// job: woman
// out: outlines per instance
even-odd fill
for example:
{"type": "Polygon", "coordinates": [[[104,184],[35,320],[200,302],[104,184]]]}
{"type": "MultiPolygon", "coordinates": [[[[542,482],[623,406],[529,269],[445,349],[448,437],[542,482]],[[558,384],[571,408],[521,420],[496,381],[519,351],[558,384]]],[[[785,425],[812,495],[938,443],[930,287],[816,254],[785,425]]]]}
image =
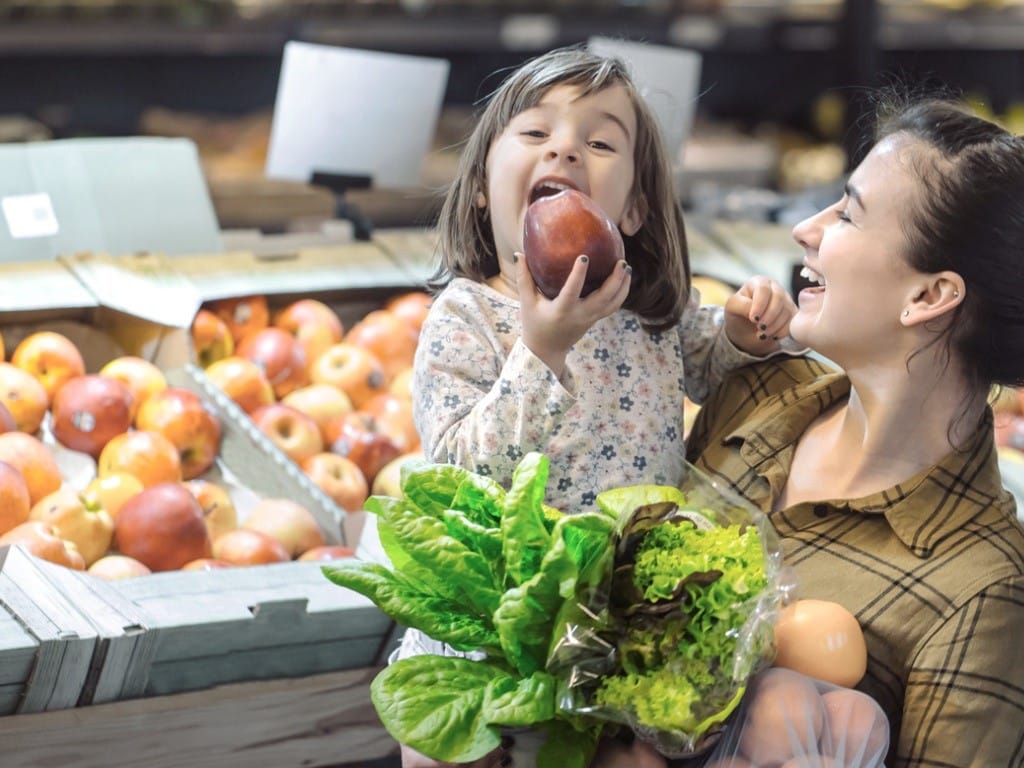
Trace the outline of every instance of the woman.
{"type": "Polygon", "coordinates": [[[794,227],[793,235],[804,251],[804,275],[816,284],[799,294],[799,312],[791,321],[790,336],[840,366],[840,374],[810,359],[781,359],[738,370],[705,405],[689,442],[689,459],[768,513],[800,582],[800,597],[840,601],[859,618],[869,646],[869,667],[860,688],[875,698],[890,717],[892,739],[887,766],[1015,766],[1024,764],[1024,541],[1011,496],[1001,486],[987,396],[992,384],[1019,385],[1024,381],[1024,140],[942,101],[928,101],[902,108],[881,119],[878,142],[851,176],[841,201],[794,227]]]}

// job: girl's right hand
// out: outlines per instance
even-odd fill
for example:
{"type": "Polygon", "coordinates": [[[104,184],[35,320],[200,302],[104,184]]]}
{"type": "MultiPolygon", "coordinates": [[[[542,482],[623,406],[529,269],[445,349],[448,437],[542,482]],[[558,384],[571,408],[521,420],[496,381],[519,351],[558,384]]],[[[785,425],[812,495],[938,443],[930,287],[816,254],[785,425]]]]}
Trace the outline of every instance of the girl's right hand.
{"type": "Polygon", "coordinates": [[[560,378],[564,372],[565,358],[570,348],[598,321],[620,309],[628,296],[631,269],[624,260],[620,261],[602,285],[584,298],[580,297],[588,268],[587,257],[582,255],[576,261],[560,293],[553,299],[548,299],[537,289],[522,253],[515,253],[523,343],[560,378]]]}

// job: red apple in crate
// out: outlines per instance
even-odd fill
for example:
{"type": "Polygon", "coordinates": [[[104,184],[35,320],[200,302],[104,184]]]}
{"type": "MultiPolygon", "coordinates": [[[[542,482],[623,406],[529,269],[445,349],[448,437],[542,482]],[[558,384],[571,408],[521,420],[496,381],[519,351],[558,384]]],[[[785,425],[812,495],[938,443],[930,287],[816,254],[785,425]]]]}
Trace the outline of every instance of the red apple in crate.
{"type": "Polygon", "coordinates": [[[269,564],[279,562],[287,562],[291,560],[289,553],[279,541],[270,535],[254,530],[239,528],[221,535],[214,543],[213,554],[216,559],[238,566],[269,564]]]}
{"type": "Polygon", "coordinates": [[[313,547],[325,544],[323,533],[316,519],[310,511],[300,504],[285,498],[266,498],[255,504],[240,527],[253,531],[257,531],[272,537],[281,543],[291,559],[313,547]]]}
{"type": "Polygon", "coordinates": [[[101,477],[120,472],[135,476],[147,488],[164,483],[176,483],[182,480],[180,458],[178,450],[169,440],[159,433],[138,429],[115,436],[109,441],[101,453],[97,462],[97,474],[101,477]]]}
{"type": "Polygon", "coordinates": [[[61,538],[74,544],[81,555],[87,568],[107,552],[113,539],[114,522],[109,513],[100,506],[90,504],[84,500],[74,488],[65,485],[40,500],[31,509],[29,519],[46,523],[56,528],[61,538]]]}
{"type": "Polygon", "coordinates": [[[104,476],[98,476],[92,479],[82,491],[82,497],[89,504],[105,509],[110,516],[115,521],[120,509],[127,500],[143,489],[142,482],[133,475],[123,472],[113,472],[104,476]]]}
{"type": "Polygon", "coordinates": [[[396,457],[386,464],[377,474],[372,484],[371,489],[371,494],[400,498],[404,496],[401,486],[401,468],[406,462],[414,460],[422,460],[426,457],[420,449],[396,457]]]}
{"type": "Polygon", "coordinates": [[[211,311],[204,309],[200,309],[195,316],[191,328],[192,343],[198,364],[205,369],[218,360],[232,356],[235,351],[235,343],[228,325],[219,317],[211,311]]]}
{"type": "Polygon", "coordinates": [[[309,384],[290,393],[280,400],[283,404],[292,407],[308,416],[316,423],[322,434],[325,424],[331,418],[354,410],[350,399],[343,391],[329,384],[309,384]]]}
{"type": "Polygon", "coordinates": [[[387,392],[376,395],[364,404],[360,411],[375,417],[377,429],[390,435],[402,452],[408,452],[416,449],[420,444],[420,439],[414,423],[412,401],[394,394],[387,392]]]}
{"type": "Polygon", "coordinates": [[[155,572],[178,569],[186,563],[199,558],[211,556],[211,543],[200,505],[191,492],[180,482],[165,482],[148,487],[125,503],[119,512],[115,526],[114,539],[118,552],[138,560],[155,572]]]}
{"type": "Polygon", "coordinates": [[[168,385],[166,378],[160,368],[153,363],[140,357],[126,355],[112,359],[99,370],[100,375],[105,376],[119,380],[127,386],[133,397],[132,417],[143,402],[151,395],[166,389],[168,385]]]}
{"type": "Polygon", "coordinates": [[[0,536],[0,547],[11,545],[20,545],[36,557],[76,570],[84,570],[84,561],[74,544],[61,538],[53,526],[34,520],[28,520],[0,536]]]}
{"type": "Polygon", "coordinates": [[[380,361],[368,350],[359,346],[342,342],[331,347],[315,360],[310,369],[311,378],[314,383],[328,384],[345,392],[356,409],[374,395],[386,390],[386,377],[380,361]]]}
{"type": "Polygon", "coordinates": [[[29,335],[18,344],[11,357],[11,363],[34,376],[42,385],[47,394],[48,402],[52,400],[55,393],[65,382],[85,373],[85,366],[83,358],[77,346],[66,336],[52,331],[39,331],[29,335]]]}
{"type": "Polygon", "coordinates": [[[418,335],[428,313],[433,299],[428,293],[421,291],[411,291],[393,297],[385,303],[384,308],[411,326],[418,335]]]}
{"type": "Polygon", "coordinates": [[[0,399],[0,434],[13,431],[17,431],[17,424],[13,416],[7,406],[0,399]]]}
{"type": "Polygon", "coordinates": [[[61,472],[54,455],[44,443],[34,436],[20,432],[9,432],[0,435],[0,462],[6,462],[20,472],[29,492],[30,504],[34,504],[42,498],[58,489],[62,483],[61,472]]]}
{"type": "Polygon", "coordinates": [[[345,343],[361,347],[371,352],[381,364],[386,378],[390,381],[398,372],[412,364],[418,341],[418,332],[405,321],[390,311],[381,309],[372,311],[366,315],[350,329],[344,338],[345,343]]]}
{"type": "Polygon", "coordinates": [[[360,468],[351,460],[332,452],[321,452],[306,459],[301,465],[303,472],[341,508],[348,511],[361,510],[369,494],[369,486],[360,468]]]}
{"type": "Polygon", "coordinates": [[[350,547],[342,545],[325,545],[309,549],[297,558],[298,561],[307,562],[314,562],[325,561],[355,557],[355,550],[350,547]]]}
{"type": "Polygon", "coordinates": [[[203,511],[204,518],[211,540],[215,541],[220,535],[238,526],[238,517],[236,508],[227,490],[216,483],[205,479],[194,479],[184,483],[189,491],[195,496],[203,511]]]}
{"type": "Polygon", "coordinates": [[[282,398],[290,392],[308,383],[309,377],[305,352],[296,339],[286,331],[279,328],[269,327],[253,332],[242,339],[237,348],[237,355],[250,360],[261,367],[277,398],[282,398]]]}
{"type": "Polygon", "coordinates": [[[28,520],[31,507],[28,488],[20,472],[16,468],[5,462],[0,462],[0,535],[28,520]]]}
{"type": "Polygon", "coordinates": [[[566,189],[551,195],[538,198],[528,207],[525,218],[523,247],[526,263],[537,287],[548,298],[556,298],[580,255],[587,255],[589,260],[587,275],[581,294],[585,296],[600,286],[612,271],[617,262],[625,258],[624,244],[618,227],[592,199],[578,190],[566,189]]]}
{"type": "Polygon", "coordinates": [[[31,434],[37,433],[47,411],[49,402],[47,393],[42,384],[31,374],[7,362],[0,362],[0,399],[13,417],[17,430],[31,434]]]}
{"type": "Polygon", "coordinates": [[[305,353],[307,367],[329,347],[341,341],[343,334],[343,324],[335,312],[327,305],[314,299],[301,299],[291,303],[274,314],[271,325],[291,333],[305,353]]]}
{"type": "Polygon", "coordinates": [[[264,405],[275,402],[275,396],[271,385],[263,371],[258,365],[247,359],[239,356],[231,356],[212,363],[205,371],[209,380],[239,406],[244,412],[249,413],[264,405]]]}
{"type": "Polygon", "coordinates": [[[107,581],[116,581],[148,575],[152,573],[150,569],[138,560],[124,555],[116,554],[109,554],[98,559],[87,568],[87,573],[107,581]]]}
{"type": "Polygon", "coordinates": [[[411,402],[413,398],[412,390],[414,371],[412,366],[408,366],[397,374],[389,383],[387,391],[402,398],[411,402]]]}
{"type": "Polygon", "coordinates": [[[379,470],[390,461],[404,452],[391,434],[383,430],[377,419],[370,414],[355,411],[330,420],[327,425],[327,435],[328,445],[331,451],[351,460],[359,467],[368,483],[372,484],[379,470]]]}
{"type": "Polygon", "coordinates": [[[263,406],[252,413],[251,418],[255,425],[290,458],[295,462],[300,464],[307,458],[323,450],[323,441],[319,427],[312,419],[294,408],[279,402],[263,406]]]}
{"type": "Polygon", "coordinates": [[[69,380],[54,395],[51,407],[51,426],[55,439],[66,447],[97,457],[110,439],[130,429],[134,400],[132,394],[127,385],[117,379],[89,373],[69,380]]]}
{"type": "Polygon", "coordinates": [[[206,407],[200,397],[192,391],[181,387],[169,387],[148,397],[138,409],[135,420],[135,428],[161,434],[173,444],[179,453],[182,478],[188,480],[199,476],[212,466],[219,452],[222,430],[219,418],[206,407]]]}
{"type": "Polygon", "coordinates": [[[263,295],[246,296],[222,299],[209,302],[203,307],[216,315],[227,325],[236,347],[245,336],[255,331],[265,328],[269,325],[269,311],[266,299],[263,295]]]}

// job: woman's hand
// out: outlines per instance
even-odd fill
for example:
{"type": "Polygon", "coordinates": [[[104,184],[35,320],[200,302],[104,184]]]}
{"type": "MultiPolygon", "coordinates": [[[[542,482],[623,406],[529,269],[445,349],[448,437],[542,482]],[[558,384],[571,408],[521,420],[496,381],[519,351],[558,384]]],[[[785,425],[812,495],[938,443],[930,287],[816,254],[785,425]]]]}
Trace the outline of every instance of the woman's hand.
{"type": "Polygon", "coordinates": [[[590,768],[666,768],[667,762],[664,757],[648,744],[637,739],[628,745],[616,739],[605,739],[600,744],[594,759],[590,764],[590,768]]]}
{"type": "Polygon", "coordinates": [[[631,270],[624,260],[619,262],[602,285],[584,298],[580,297],[588,267],[587,257],[581,255],[576,261],[560,293],[550,301],[537,289],[522,254],[517,252],[517,276],[523,343],[560,378],[564,372],[565,358],[570,348],[598,321],[612,314],[620,308],[628,296],[631,270]]]}
{"type": "Polygon", "coordinates": [[[798,310],[788,291],[779,283],[767,277],[757,276],[748,280],[725,304],[725,330],[730,341],[739,349],[751,355],[766,356],[781,349],[780,340],[789,335],[789,323],[798,310]]]}

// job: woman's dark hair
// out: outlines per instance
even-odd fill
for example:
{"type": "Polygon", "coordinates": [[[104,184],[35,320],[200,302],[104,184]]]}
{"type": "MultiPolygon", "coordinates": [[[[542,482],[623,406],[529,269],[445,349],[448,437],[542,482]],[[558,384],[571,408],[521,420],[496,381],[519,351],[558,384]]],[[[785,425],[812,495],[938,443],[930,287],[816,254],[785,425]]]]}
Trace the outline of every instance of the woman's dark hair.
{"type": "Polygon", "coordinates": [[[637,135],[633,161],[635,169],[631,200],[638,205],[644,219],[640,230],[633,237],[624,236],[626,258],[632,268],[631,288],[623,307],[639,314],[646,329],[653,331],[667,328],[677,323],[689,298],[690,270],[683,214],[673,186],[671,165],[654,113],[643,98],[626,64],[617,58],[598,55],[579,45],[556,49],[529,60],[511,74],[491,96],[461,154],[455,180],[448,190],[438,220],[439,267],[428,281],[428,287],[437,292],[456,276],[481,281],[498,273],[499,269],[487,208],[478,206],[477,199],[487,193],[486,158],[492,143],[516,115],[537,105],[548,91],[557,85],[578,85],[582,96],[615,86],[625,88],[637,115],[637,135]]]}
{"type": "Polygon", "coordinates": [[[951,269],[964,279],[965,295],[941,340],[949,358],[958,360],[974,393],[987,393],[992,384],[1019,386],[1024,384],[1024,141],[995,124],[971,113],[967,108],[943,99],[928,99],[908,104],[890,100],[880,107],[876,140],[899,133],[910,136],[932,149],[913,157],[925,190],[908,225],[909,249],[906,259],[912,268],[927,274],[951,269]]]}

